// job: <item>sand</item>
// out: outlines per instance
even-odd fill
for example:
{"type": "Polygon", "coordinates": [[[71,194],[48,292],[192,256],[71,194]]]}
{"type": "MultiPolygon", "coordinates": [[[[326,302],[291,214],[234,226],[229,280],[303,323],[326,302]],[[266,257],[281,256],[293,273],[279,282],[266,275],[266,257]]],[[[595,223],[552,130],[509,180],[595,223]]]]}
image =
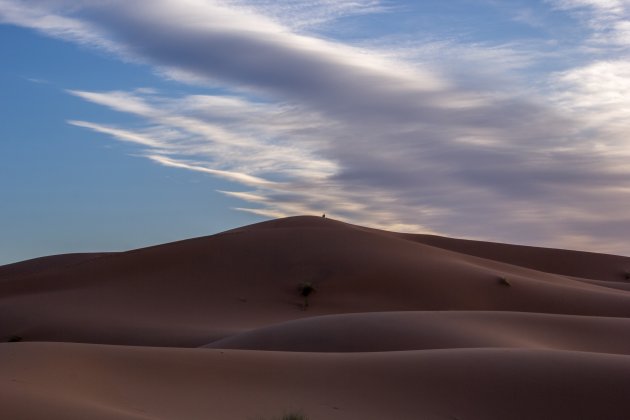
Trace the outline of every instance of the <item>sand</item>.
{"type": "Polygon", "coordinates": [[[386,232],[317,217],[300,216],[261,223],[210,236],[119,253],[79,254],[46,257],[0,267],[0,341],[20,337],[22,342],[0,343],[0,407],[9,419],[270,419],[288,410],[302,410],[311,419],[404,419],[625,419],[630,408],[626,395],[630,387],[630,282],[624,274],[630,269],[629,257],[386,232]],[[305,311],[298,285],[310,281],[316,288],[305,311]]]}

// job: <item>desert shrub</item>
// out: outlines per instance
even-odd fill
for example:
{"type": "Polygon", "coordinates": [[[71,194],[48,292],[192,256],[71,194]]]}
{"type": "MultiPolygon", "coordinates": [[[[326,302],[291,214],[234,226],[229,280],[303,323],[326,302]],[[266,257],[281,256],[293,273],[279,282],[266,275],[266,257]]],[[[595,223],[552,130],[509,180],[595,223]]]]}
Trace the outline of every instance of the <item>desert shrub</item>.
{"type": "MultiPolygon", "coordinates": [[[[289,412],[284,414],[280,417],[274,417],[269,420],[309,420],[309,417],[300,412],[289,412]]],[[[262,420],[266,420],[264,419],[259,419],[262,420]]]]}
{"type": "Polygon", "coordinates": [[[289,414],[284,414],[281,419],[282,420],[308,420],[308,418],[306,415],[299,413],[287,413],[289,414]]]}
{"type": "Polygon", "coordinates": [[[18,335],[14,335],[8,338],[7,342],[18,342],[23,341],[23,337],[22,337],[18,335]]]}
{"type": "Polygon", "coordinates": [[[500,284],[509,287],[511,287],[512,286],[508,279],[505,277],[502,276],[498,278],[499,285],[500,284]]]}
{"type": "Polygon", "coordinates": [[[302,282],[298,287],[299,292],[303,297],[307,297],[311,294],[316,291],[315,287],[314,286],[311,282],[302,282]]]}
{"type": "Polygon", "coordinates": [[[299,284],[298,289],[299,294],[304,298],[303,307],[303,309],[306,309],[309,305],[308,297],[314,292],[317,291],[312,283],[307,281],[308,282],[303,282],[299,284]]]}

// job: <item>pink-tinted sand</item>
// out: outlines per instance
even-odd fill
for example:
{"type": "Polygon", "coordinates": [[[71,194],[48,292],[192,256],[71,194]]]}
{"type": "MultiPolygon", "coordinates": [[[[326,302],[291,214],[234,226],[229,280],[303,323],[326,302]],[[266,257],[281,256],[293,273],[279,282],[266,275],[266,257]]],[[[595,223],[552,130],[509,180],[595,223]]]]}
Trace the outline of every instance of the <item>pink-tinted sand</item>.
{"type": "Polygon", "coordinates": [[[99,419],[246,420],[269,419],[291,410],[300,410],[312,420],[525,419],[630,419],[630,302],[630,258],[617,256],[385,232],[317,217],[302,216],[266,222],[210,236],[126,252],[52,256],[0,267],[0,341],[20,337],[24,342],[0,343],[0,417],[10,419],[99,419]],[[316,288],[305,311],[297,286],[310,281],[316,288]]]}

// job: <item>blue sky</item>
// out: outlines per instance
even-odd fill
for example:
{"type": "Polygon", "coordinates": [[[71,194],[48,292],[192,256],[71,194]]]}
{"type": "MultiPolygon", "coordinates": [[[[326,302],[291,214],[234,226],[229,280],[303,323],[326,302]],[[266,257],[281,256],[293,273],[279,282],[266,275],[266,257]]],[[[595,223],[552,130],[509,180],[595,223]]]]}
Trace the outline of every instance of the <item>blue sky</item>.
{"type": "Polygon", "coordinates": [[[64,252],[126,249],[207,234],[272,217],[325,212],[342,220],[386,229],[630,255],[630,165],[630,0],[455,1],[402,1],[140,0],[134,1],[0,0],[0,192],[0,263],[64,252]]]}

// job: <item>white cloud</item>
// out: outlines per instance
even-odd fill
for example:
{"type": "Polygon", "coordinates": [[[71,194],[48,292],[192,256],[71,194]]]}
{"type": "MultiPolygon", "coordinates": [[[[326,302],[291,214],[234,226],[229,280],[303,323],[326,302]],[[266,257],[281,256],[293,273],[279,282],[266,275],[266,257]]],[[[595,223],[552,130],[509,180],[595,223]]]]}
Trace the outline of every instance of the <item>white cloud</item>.
{"type": "MultiPolygon", "coordinates": [[[[628,137],[630,130],[630,0],[563,0],[554,2],[559,7],[577,14],[577,18],[586,24],[590,33],[585,43],[586,51],[594,51],[593,56],[576,66],[552,74],[549,80],[553,92],[550,98],[564,111],[575,118],[579,118],[586,127],[585,133],[591,137],[590,142],[598,152],[610,156],[627,157],[630,153],[630,141],[628,137]]],[[[609,162],[608,168],[619,168],[617,163],[609,162]]]]}
{"type": "Polygon", "coordinates": [[[178,168],[207,173],[212,175],[249,186],[258,187],[272,187],[278,184],[277,183],[258,177],[252,176],[247,174],[230,171],[219,170],[205,167],[200,164],[196,164],[188,162],[184,162],[157,155],[147,155],[148,158],[162,165],[178,168]]]}
{"type": "Polygon", "coordinates": [[[71,120],[67,123],[79,127],[87,128],[100,133],[107,134],[117,139],[122,141],[134,143],[156,149],[168,149],[172,147],[169,142],[160,142],[148,136],[126,130],[123,130],[112,127],[108,127],[100,124],[91,123],[85,121],[71,120]]]}
{"type": "Polygon", "coordinates": [[[630,1],[626,0],[547,0],[558,9],[571,12],[580,20],[587,25],[592,32],[590,43],[608,48],[612,45],[624,47],[628,46],[629,35],[630,1]]]}
{"type": "Polygon", "coordinates": [[[564,9],[568,9],[591,8],[600,13],[604,13],[616,15],[622,14],[624,10],[624,7],[630,4],[628,1],[622,0],[550,0],[558,7],[564,9]]]}
{"type": "Polygon", "coordinates": [[[298,30],[316,27],[339,18],[351,15],[360,15],[381,12],[388,9],[381,1],[375,0],[297,0],[287,1],[265,0],[255,0],[251,1],[245,0],[243,1],[235,1],[233,4],[252,9],[273,19],[288,25],[294,30],[298,30]]]}
{"type": "Polygon", "coordinates": [[[600,141],[607,139],[613,142],[622,142],[618,146],[623,146],[626,152],[630,152],[630,140],[627,135],[630,131],[630,60],[607,60],[605,61],[596,61],[585,66],[573,69],[556,74],[554,81],[558,91],[556,99],[567,111],[577,116],[582,116],[589,126],[598,129],[603,132],[608,133],[607,137],[599,137],[600,141]]]}
{"type": "Polygon", "coordinates": [[[71,91],[72,94],[88,101],[143,118],[148,123],[144,128],[131,130],[104,126],[100,124],[73,121],[72,124],[110,135],[120,140],[155,148],[172,156],[203,159],[208,163],[224,169],[229,168],[252,174],[271,174],[275,176],[296,176],[313,179],[322,179],[338,171],[335,163],[317,156],[314,149],[317,139],[311,134],[297,145],[292,143],[305,137],[304,131],[313,132],[324,127],[325,122],[313,116],[308,120],[307,115],[287,106],[251,102],[243,98],[223,96],[193,95],[177,98],[164,97],[155,92],[87,92],[71,91]]]}

